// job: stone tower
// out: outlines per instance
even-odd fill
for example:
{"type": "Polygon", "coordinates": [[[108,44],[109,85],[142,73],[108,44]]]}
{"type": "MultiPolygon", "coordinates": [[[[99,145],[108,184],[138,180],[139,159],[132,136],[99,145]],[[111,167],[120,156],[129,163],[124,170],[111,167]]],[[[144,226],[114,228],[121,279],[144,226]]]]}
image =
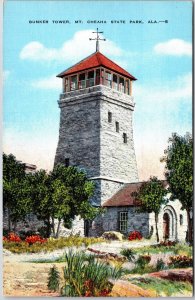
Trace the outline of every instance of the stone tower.
{"type": "Polygon", "coordinates": [[[138,182],[138,176],[134,146],[132,121],[134,108],[134,103],[132,95],[132,83],[136,78],[98,51],[96,52],[58,75],[62,79],[63,85],[63,91],[58,102],[61,111],[60,120],[59,139],[55,159],[55,164],[60,163],[73,166],[77,166],[85,170],[90,178],[94,180],[96,184],[95,194],[92,200],[93,206],[100,206],[106,200],[112,196],[124,183],[134,182],[138,182]]]}

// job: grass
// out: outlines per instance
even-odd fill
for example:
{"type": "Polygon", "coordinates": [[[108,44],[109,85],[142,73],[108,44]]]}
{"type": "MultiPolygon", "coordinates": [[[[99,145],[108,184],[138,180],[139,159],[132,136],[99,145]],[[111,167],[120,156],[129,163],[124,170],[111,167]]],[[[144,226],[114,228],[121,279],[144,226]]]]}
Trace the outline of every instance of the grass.
{"type": "Polygon", "coordinates": [[[187,244],[179,243],[174,246],[161,246],[157,245],[147,246],[135,248],[133,250],[135,254],[140,254],[138,255],[147,254],[151,254],[166,253],[183,255],[192,256],[192,246],[188,246],[187,244]]]}
{"type": "Polygon", "coordinates": [[[188,282],[169,281],[169,280],[157,278],[146,278],[139,277],[135,278],[128,279],[131,283],[135,284],[138,286],[144,288],[142,289],[152,290],[156,292],[157,294],[157,296],[171,296],[179,294],[184,294],[184,296],[186,292],[192,292],[192,285],[188,282]]]}
{"type": "Polygon", "coordinates": [[[92,255],[87,255],[80,252],[74,253],[70,251],[65,254],[65,258],[66,264],[64,268],[64,276],[65,284],[62,290],[62,296],[104,296],[108,295],[111,290],[112,286],[108,279],[116,279],[120,278],[123,274],[123,268],[113,268],[104,263],[100,262],[92,255]]]}
{"type": "Polygon", "coordinates": [[[83,246],[87,247],[92,244],[103,242],[104,242],[104,239],[100,238],[77,237],[73,236],[74,237],[67,237],[63,238],[63,237],[56,239],[52,239],[54,238],[48,239],[46,243],[40,244],[42,243],[37,243],[30,245],[27,243],[23,241],[24,242],[3,242],[3,247],[13,253],[32,253],[45,252],[49,252],[66,247],[78,247],[83,246]]]}

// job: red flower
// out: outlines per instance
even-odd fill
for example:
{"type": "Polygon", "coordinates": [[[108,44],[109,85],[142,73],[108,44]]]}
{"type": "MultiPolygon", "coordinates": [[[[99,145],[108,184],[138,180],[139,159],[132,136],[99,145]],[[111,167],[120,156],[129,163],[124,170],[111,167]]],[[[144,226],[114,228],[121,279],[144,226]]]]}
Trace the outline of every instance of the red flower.
{"type": "Polygon", "coordinates": [[[8,237],[7,239],[4,235],[3,237],[3,241],[8,241],[8,237]]]}
{"type": "Polygon", "coordinates": [[[10,234],[9,232],[8,239],[10,242],[21,242],[21,240],[19,236],[14,233],[11,232],[10,234]]]}
{"type": "Polygon", "coordinates": [[[34,235],[26,237],[25,242],[27,242],[29,244],[33,244],[37,242],[41,243],[45,243],[47,240],[48,239],[44,239],[38,235],[34,235]]]}
{"type": "Polygon", "coordinates": [[[142,237],[141,233],[137,231],[132,231],[134,232],[131,232],[128,238],[130,241],[138,239],[139,240],[143,239],[142,238],[142,237]]]}

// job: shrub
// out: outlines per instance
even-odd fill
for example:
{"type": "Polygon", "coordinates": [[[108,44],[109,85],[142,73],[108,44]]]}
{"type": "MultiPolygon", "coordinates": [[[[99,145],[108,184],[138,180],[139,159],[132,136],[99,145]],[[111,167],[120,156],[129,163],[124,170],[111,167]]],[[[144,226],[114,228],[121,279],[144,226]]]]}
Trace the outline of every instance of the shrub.
{"type": "Polygon", "coordinates": [[[161,241],[159,245],[160,246],[175,246],[177,242],[176,241],[172,241],[166,240],[168,241],[161,241]]]}
{"type": "Polygon", "coordinates": [[[132,231],[134,232],[131,232],[128,238],[128,240],[132,241],[133,240],[138,240],[136,239],[141,240],[142,238],[142,237],[141,233],[137,231],[132,231]]]}
{"type": "Polygon", "coordinates": [[[47,241],[43,243],[38,243],[30,244],[24,241],[20,242],[21,243],[5,241],[3,243],[3,247],[8,250],[14,253],[26,253],[24,252],[31,253],[37,253],[42,251],[46,251],[50,252],[55,250],[57,249],[61,249],[65,247],[78,247],[83,245],[87,246],[91,244],[102,242],[104,241],[104,240],[100,238],[96,238],[78,237],[73,236],[64,238],[62,237],[57,239],[51,238],[47,239],[47,241]]]}
{"type": "Polygon", "coordinates": [[[151,256],[149,255],[140,255],[137,260],[136,263],[137,266],[144,269],[146,265],[148,265],[151,259],[151,256]]]}
{"type": "Polygon", "coordinates": [[[60,279],[59,271],[57,269],[55,265],[50,269],[49,273],[48,282],[48,284],[47,285],[49,290],[53,291],[57,291],[59,289],[60,279]]]}
{"type": "Polygon", "coordinates": [[[177,255],[175,256],[170,256],[169,260],[170,258],[169,266],[172,267],[180,268],[185,267],[191,267],[193,262],[193,261],[192,257],[191,257],[184,255],[177,255]]]}
{"type": "Polygon", "coordinates": [[[44,239],[42,238],[38,235],[31,235],[33,236],[26,237],[25,242],[26,242],[30,245],[31,245],[38,242],[42,244],[43,243],[47,242],[47,239],[44,239]]]}
{"type": "Polygon", "coordinates": [[[8,234],[8,241],[11,242],[18,242],[16,243],[21,242],[21,240],[19,236],[12,232],[8,234]]]}
{"type": "Polygon", "coordinates": [[[125,258],[126,256],[129,262],[133,262],[135,259],[134,253],[135,254],[133,250],[131,249],[122,249],[120,253],[121,254],[125,256],[125,258]]]}
{"type": "Polygon", "coordinates": [[[109,294],[113,285],[108,281],[109,278],[118,279],[122,274],[122,269],[112,268],[104,263],[101,263],[95,260],[95,257],[91,255],[87,256],[83,253],[80,252],[76,253],[70,251],[65,254],[65,259],[67,264],[64,268],[64,273],[65,285],[62,291],[63,296],[96,296],[105,296],[109,294]]]}
{"type": "Polygon", "coordinates": [[[163,260],[162,259],[158,259],[156,265],[156,270],[158,271],[166,269],[166,266],[163,260]]]}

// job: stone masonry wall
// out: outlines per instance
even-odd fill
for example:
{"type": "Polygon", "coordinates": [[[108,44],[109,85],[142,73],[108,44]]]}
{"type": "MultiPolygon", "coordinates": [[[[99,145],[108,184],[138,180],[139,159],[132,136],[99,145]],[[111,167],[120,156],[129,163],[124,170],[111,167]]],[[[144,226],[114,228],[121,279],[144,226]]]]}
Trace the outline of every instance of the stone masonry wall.
{"type": "Polygon", "coordinates": [[[56,151],[55,164],[60,163],[65,163],[65,159],[69,157],[70,164],[85,169],[89,177],[95,180],[97,188],[92,203],[97,206],[101,204],[115,193],[122,183],[127,182],[134,182],[138,181],[138,176],[133,139],[132,116],[134,105],[132,97],[100,85],[72,92],[61,94],[59,102],[59,106],[61,110],[60,121],[59,139],[58,146],[56,151]],[[112,112],[113,119],[111,124],[108,121],[108,111],[112,112]],[[123,132],[127,133],[127,144],[123,144],[123,132]],[[116,132],[115,125],[115,121],[119,122],[119,133],[116,132]]]}
{"type": "Polygon", "coordinates": [[[58,146],[56,151],[55,164],[60,163],[65,163],[65,158],[69,158],[71,166],[77,166],[86,170],[87,174],[90,176],[99,176],[100,168],[99,156],[100,148],[100,126],[99,105],[99,101],[91,95],[89,93],[87,100],[89,101],[79,101],[73,97],[60,102],[59,103],[61,109],[60,122],[59,139],[58,146]]]}
{"type": "Polygon", "coordinates": [[[101,102],[100,108],[101,110],[101,129],[100,144],[101,142],[100,151],[100,169],[101,176],[109,177],[113,179],[117,179],[124,182],[138,182],[138,174],[135,153],[134,149],[133,132],[132,118],[133,112],[133,106],[132,101],[130,96],[128,104],[121,102],[120,94],[116,94],[116,92],[110,89],[106,94],[101,102]],[[108,122],[108,112],[112,112],[112,122],[108,122]],[[124,143],[123,138],[123,133],[127,133],[127,143],[124,143]],[[116,122],[120,123],[119,124],[119,132],[116,132],[116,122]]]}
{"type": "Polygon", "coordinates": [[[103,226],[103,231],[119,231],[118,218],[118,213],[124,211],[128,211],[128,228],[127,233],[136,230],[142,233],[143,236],[145,237],[149,235],[149,214],[147,213],[137,213],[135,208],[133,207],[107,207],[106,211],[103,217],[102,216],[103,226]]]}

